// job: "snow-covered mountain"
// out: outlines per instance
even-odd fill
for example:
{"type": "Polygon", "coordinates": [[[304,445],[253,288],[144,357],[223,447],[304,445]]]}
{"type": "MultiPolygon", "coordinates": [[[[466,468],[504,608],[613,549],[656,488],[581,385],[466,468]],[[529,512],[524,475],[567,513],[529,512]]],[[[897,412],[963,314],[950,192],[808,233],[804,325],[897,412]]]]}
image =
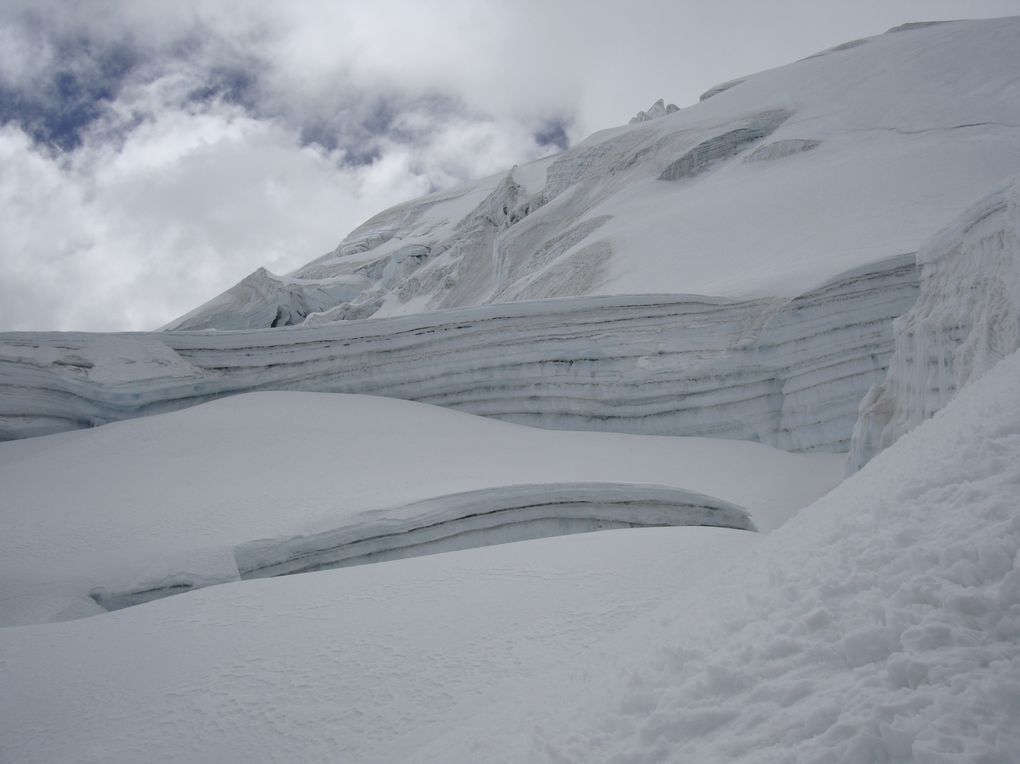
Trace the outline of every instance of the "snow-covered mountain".
{"type": "Polygon", "coordinates": [[[16,761],[695,762],[1020,762],[1020,120],[1020,19],[906,26],[710,90],[698,107],[673,111],[663,103],[557,157],[386,211],[351,234],[338,250],[283,279],[261,271],[166,331],[128,334],[0,334],[0,456],[0,718],[0,759],[16,761]]]}
{"type": "Polygon", "coordinates": [[[283,278],[260,269],[222,295],[169,325],[168,329],[243,329],[357,318],[390,316],[459,307],[567,296],[670,293],[732,298],[798,296],[849,270],[918,249],[925,240],[998,183],[1020,173],[1020,86],[1010,65],[1020,41],[1020,20],[1005,19],[902,27],[880,36],[846,44],[801,61],[711,89],[701,103],[679,111],[656,104],[630,125],[599,132],[565,152],[462,187],[436,193],[386,210],[351,232],[336,249],[283,278]]]}

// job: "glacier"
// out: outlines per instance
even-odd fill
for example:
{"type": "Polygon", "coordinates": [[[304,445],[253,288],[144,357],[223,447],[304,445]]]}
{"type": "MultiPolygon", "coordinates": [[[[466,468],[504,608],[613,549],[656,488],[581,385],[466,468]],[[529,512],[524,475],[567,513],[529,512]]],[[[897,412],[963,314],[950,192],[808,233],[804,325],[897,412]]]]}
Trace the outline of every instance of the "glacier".
{"type": "Polygon", "coordinates": [[[374,394],[430,403],[524,424],[555,428],[750,439],[790,450],[847,451],[860,399],[882,376],[892,348],[892,319],[906,312],[917,296],[917,275],[912,255],[891,258],[844,274],[814,290],[791,299],[734,300],[676,296],[593,297],[514,303],[410,316],[255,331],[166,332],[111,335],[24,333],[0,334],[0,437],[7,438],[91,426],[139,415],[167,411],[233,393],[271,389],[374,394]]]}
{"type": "Polygon", "coordinates": [[[562,155],[387,210],[295,275],[261,272],[160,332],[0,334],[0,686],[0,757],[21,761],[163,762],[250,759],[446,762],[1010,762],[1020,759],[1020,396],[1020,180],[1015,60],[1020,19],[907,25],[708,90],[699,105],[598,134],[562,155]]]}

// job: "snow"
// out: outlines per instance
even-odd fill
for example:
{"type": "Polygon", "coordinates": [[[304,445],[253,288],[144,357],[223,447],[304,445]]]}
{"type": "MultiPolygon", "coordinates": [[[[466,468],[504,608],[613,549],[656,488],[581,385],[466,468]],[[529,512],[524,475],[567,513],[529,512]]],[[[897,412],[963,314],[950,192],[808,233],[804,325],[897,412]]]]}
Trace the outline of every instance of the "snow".
{"type": "MultiPolygon", "coordinates": [[[[89,619],[0,630],[1,731],[5,756],[17,761],[199,761],[203,760],[522,761],[1012,761],[1020,752],[1015,722],[1020,710],[1020,524],[1014,514],[1020,473],[1019,355],[1014,354],[964,391],[942,412],[878,456],[866,468],[769,535],[705,528],[625,530],[560,537],[340,570],[229,584],[89,619]]],[[[146,420],[100,430],[113,432],[146,420]]]]}
{"type": "Polygon", "coordinates": [[[144,418],[91,430],[0,444],[0,622],[5,624],[52,620],[98,612],[90,594],[110,608],[169,593],[258,574],[257,567],[301,559],[298,569],[373,553],[379,560],[396,548],[411,555],[463,546],[472,545],[626,524],[683,524],[693,522],[747,527],[742,507],[763,530],[773,527],[840,480],[841,458],[837,455],[794,455],[752,443],[535,430],[414,403],[372,397],[301,393],[260,393],[229,398],[171,414],[144,418]]]}
{"type": "Polygon", "coordinates": [[[0,334],[0,433],[19,439],[0,448],[0,760],[35,762],[355,761],[360,762],[982,762],[1020,762],[1020,205],[1016,148],[1020,86],[1013,63],[1020,20],[902,25],[881,37],[849,42],[792,65],[711,88],[698,106],[595,135],[562,156],[383,212],[298,275],[263,274],[187,319],[211,326],[232,310],[239,326],[274,315],[288,328],[100,335],[0,334]],[[805,451],[853,446],[848,479],[841,454],[785,452],[760,442],[599,432],[598,428],[738,437],[805,451]],[[590,431],[544,430],[397,399],[402,396],[545,427],[584,427],[590,431]],[[371,285],[308,317],[314,296],[371,285]],[[27,436],[114,421],[96,429],[27,436]]]}
{"type": "MultiPolygon", "coordinates": [[[[369,279],[372,285],[323,314],[331,320],[398,315],[499,302],[584,295],[677,294],[735,298],[798,297],[844,271],[896,255],[916,253],[923,241],[995,186],[1020,173],[1020,85],[1012,65],[1020,36],[1020,18],[916,26],[836,47],[813,57],[713,88],[699,104],[672,112],[659,102],[651,108],[657,118],[597,133],[564,153],[451,192],[427,196],[386,211],[352,233],[336,251],[291,274],[299,281],[343,276],[369,279]],[[697,172],[669,181],[658,180],[685,157],[710,148],[715,160],[697,172]],[[392,270],[385,266],[406,247],[426,248],[429,254],[392,270]],[[780,115],[786,119],[761,130],[763,115],[780,115]]],[[[269,327],[262,299],[251,301],[240,286],[226,303],[210,304],[190,326],[269,327]]]]}
{"type": "Polygon", "coordinates": [[[921,294],[912,309],[895,322],[896,344],[886,379],[870,391],[861,405],[861,414],[855,429],[849,467],[856,470],[873,455],[943,407],[962,386],[978,378],[1008,354],[1020,348],[1020,183],[1013,181],[985,197],[927,243],[919,255],[922,269],[921,294]]]}
{"type": "Polygon", "coordinates": [[[680,587],[675,596],[570,661],[559,671],[536,676],[515,691],[530,702],[525,708],[492,694],[471,718],[451,722],[446,734],[415,753],[408,761],[861,762],[1011,762],[1020,754],[1020,522],[1015,511],[1020,481],[1020,395],[1020,354],[1014,353],[959,394],[944,410],[879,455],[860,472],[771,534],[756,537],[752,547],[717,567],[695,587],[680,587]]]}
{"type": "Polygon", "coordinates": [[[755,534],[709,528],[612,531],[567,536],[340,570],[228,584],[80,621],[0,630],[0,749],[4,760],[24,762],[119,762],[308,761],[382,762],[403,760],[417,746],[466,717],[496,688],[509,693],[524,676],[553,670],[651,606],[669,598],[679,584],[695,585],[716,558],[738,554],[755,534]],[[688,569],[683,583],[674,579],[680,559],[688,569]]]}
{"type": "Polygon", "coordinates": [[[917,295],[917,278],[912,256],[893,258],[848,272],[795,299],[722,300],[686,296],[574,298],[505,304],[411,316],[239,332],[168,332],[122,335],[0,333],[0,439],[81,427],[179,408],[237,392],[280,389],[372,394],[411,399],[530,425],[566,429],[606,430],[648,434],[742,438],[793,450],[846,451],[862,397],[884,374],[893,346],[892,319],[907,311],[917,295]],[[165,379],[146,365],[108,351],[121,340],[167,362],[165,379]]]}

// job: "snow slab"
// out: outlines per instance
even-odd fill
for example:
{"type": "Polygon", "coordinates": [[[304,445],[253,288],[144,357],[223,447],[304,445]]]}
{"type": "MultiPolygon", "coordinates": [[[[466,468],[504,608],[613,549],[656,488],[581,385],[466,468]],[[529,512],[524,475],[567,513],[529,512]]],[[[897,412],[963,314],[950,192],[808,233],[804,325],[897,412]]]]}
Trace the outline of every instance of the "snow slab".
{"type": "MultiPolygon", "coordinates": [[[[830,454],[791,454],[748,442],[542,430],[509,424],[422,404],[366,396],[268,391],[235,396],[177,412],[0,445],[0,623],[7,625],[73,618],[99,611],[91,597],[217,583],[239,577],[234,547],[274,539],[280,548],[296,537],[316,537],[409,517],[399,509],[412,504],[423,510],[410,519],[433,517],[437,506],[425,500],[486,489],[549,487],[548,493],[570,484],[628,484],[646,498],[650,491],[701,494],[748,509],[760,530],[771,529],[841,480],[842,456],[830,454]]],[[[488,492],[504,499],[507,491],[488,492]]]]}
{"type": "Polygon", "coordinates": [[[320,573],[229,584],[89,619],[0,630],[0,750],[9,760],[107,762],[299,761],[560,762],[1013,762],[1020,751],[1020,521],[1015,514],[1020,475],[1020,354],[1015,354],[963,391],[947,408],[874,459],[863,470],[769,535],[705,528],[657,528],[566,536],[320,573]]]}

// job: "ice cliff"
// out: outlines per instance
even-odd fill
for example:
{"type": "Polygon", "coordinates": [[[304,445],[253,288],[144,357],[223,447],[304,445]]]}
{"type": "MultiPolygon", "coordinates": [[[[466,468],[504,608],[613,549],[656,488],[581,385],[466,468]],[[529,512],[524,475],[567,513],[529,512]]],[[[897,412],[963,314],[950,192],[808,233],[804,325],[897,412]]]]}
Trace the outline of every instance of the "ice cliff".
{"type": "Polygon", "coordinates": [[[856,471],[875,454],[944,407],[961,387],[984,374],[1001,359],[1020,348],[1020,184],[1014,181],[981,200],[956,222],[935,236],[922,250],[918,258],[921,271],[920,297],[910,311],[895,322],[895,348],[886,379],[870,390],[862,405],[853,437],[849,468],[856,471]]]}
{"type": "Polygon", "coordinates": [[[87,426],[184,407],[222,396],[256,390],[298,390],[375,394],[430,403],[519,423],[562,429],[606,430],[644,434],[697,435],[755,440],[791,450],[847,450],[860,399],[883,375],[892,346],[891,321],[912,306],[917,288],[913,256],[894,257],[844,274],[794,298],[725,299],[688,296],[589,297],[514,303],[399,317],[239,332],[166,332],[120,335],[18,333],[0,335],[0,436],[8,439],[87,426]]]}

